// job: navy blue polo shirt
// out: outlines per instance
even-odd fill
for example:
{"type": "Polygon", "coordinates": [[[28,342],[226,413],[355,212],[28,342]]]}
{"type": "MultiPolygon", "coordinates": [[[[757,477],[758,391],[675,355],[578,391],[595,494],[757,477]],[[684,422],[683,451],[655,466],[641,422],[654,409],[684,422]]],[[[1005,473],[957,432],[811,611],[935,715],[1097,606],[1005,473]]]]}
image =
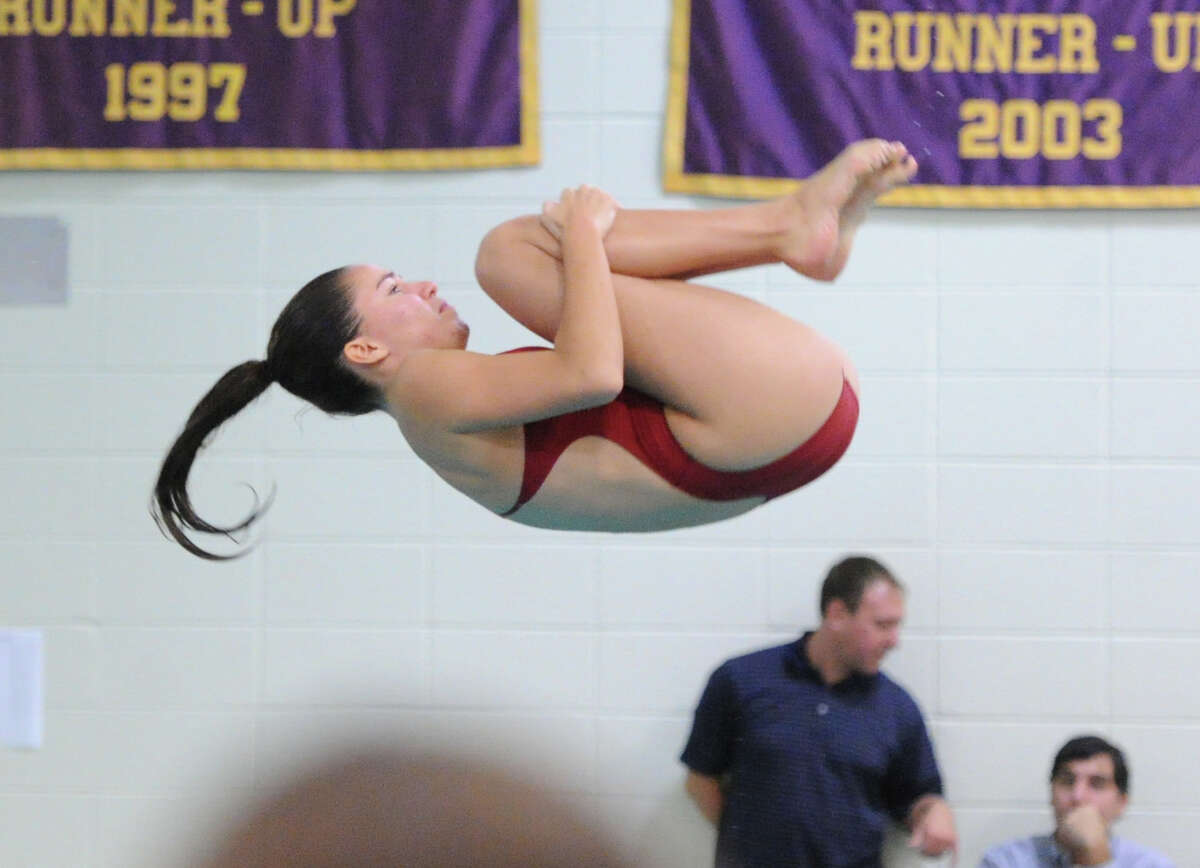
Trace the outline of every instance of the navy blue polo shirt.
{"type": "Polygon", "coordinates": [[[835,685],[826,685],[803,651],[811,633],[800,640],[728,660],[713,673],[703,693],[682,761],[695,772],[713,777],[728,776],[718,835],[716,865],[741,867],[784,866],[791,868],[879,868],[888,816],[902,823],[913,803],[923,795],[942,792],[940,776],[920,710],[912,698],[886,675],[853,675],[835,685]]]}

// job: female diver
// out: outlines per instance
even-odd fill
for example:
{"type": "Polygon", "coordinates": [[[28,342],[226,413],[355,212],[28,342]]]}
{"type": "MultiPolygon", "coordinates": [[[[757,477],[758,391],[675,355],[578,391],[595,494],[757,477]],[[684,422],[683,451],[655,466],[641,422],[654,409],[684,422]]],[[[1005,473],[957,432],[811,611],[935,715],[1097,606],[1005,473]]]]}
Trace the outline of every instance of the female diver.
{"type": "Polygon", "coordinates": [[[275,383],[331,414],[357,415],[381,409],[393,416],[410,447],[445,481],[489,510],[531,526],[569,530],[655,531],[727,519],[807,483],[829,469],[848,447],[857,418],[858,378],[845,353],[812,329],[750,299],[687,281],[695,276],[778,261],[815,280],[833,280],[845,265],[855,233],[875,197],[914,176],[917,164],[899,142],[868,140],[853,144],[788,197],[712,211],[623,210],[603,191],[585,186],[566,191],[539,216],[518,217],[491,230],[479,246],[475,272],[482,287],[505,311],[554,346],[487,356],[466,350],[469,329],[431,282],[406,280],[384,267],[346,266],[312,279],[284,308],[272,329],[265,361],[248,361],[229,370],[199,402],[162,464],[151,508],[162,529],[195,555],[221,559],[189,539],[188,531],[229,536],[248,528],[263,510],[230,527],[215,526],[196,514],[186,486],[195,455],[214,430],[275,383]]]}

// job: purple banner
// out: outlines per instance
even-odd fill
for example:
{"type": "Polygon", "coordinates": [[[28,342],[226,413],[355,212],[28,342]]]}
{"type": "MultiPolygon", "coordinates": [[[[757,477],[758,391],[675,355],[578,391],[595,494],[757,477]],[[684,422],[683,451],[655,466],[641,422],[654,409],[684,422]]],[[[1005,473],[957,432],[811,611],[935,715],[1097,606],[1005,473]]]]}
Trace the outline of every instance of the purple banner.
{"type": "Polygon", "coordinates": [[[665,185],[668,190],[736,196],[774,195],[819,168],[853,140],[874,136],[904,141],[922,165],[914,185],[890,193],[885,203],[907,205],[1058,207],[1146,207],[1200,205],[1200,13],[1200,0],[862,0],[676,0],[671,82],[665,144],[665,185]]]}
{"type": "Polygon", "coordinates": [[[0,7],[0,168],[177,168],[404,169],[472,167],[537,163],[538,157],[534,0],[5,0],[0,7]]]}

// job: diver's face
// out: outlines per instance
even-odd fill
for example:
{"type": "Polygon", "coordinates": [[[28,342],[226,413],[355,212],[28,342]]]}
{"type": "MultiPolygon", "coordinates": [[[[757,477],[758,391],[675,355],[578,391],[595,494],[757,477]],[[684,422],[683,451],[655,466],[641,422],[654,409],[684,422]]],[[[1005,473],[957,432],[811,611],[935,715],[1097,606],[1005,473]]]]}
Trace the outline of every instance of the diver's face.
{"type": "Polygon", "coordinates": [[[466,344],[470,328],[458,318],[456,310],[438,296],[438,287],[431,281],[406,281],[392,271],[377,266],[361,265],[349,268],[346,275],[354,309],[360,320],[359,335],[377,341],[386,347],[390,353],[402,356],[415,349],[430,348],[462,349],[466,344]]]}

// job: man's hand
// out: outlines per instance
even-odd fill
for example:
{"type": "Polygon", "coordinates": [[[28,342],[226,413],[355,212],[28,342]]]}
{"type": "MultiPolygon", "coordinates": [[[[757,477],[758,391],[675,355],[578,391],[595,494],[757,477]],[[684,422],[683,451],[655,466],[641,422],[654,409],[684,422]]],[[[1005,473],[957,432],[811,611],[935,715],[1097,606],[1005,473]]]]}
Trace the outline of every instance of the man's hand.
{"type": "Polygon", "coordinates": [[[949,806],[943,797],[933,795],[927,795],[918,800],[914,805],[910,813],[909,827],[912,833],[908,845],[920,851],[924,856],[937,857],[949,851],[957,852],[957,838],[953,816],[949,806]]]}
{"type": "Polygon", "coordinates": [[[1075,865],[1084,866],[1101,865],[1111,860],[1108,827],[1099,810],[1091,805],[1082,805],[1070,811],[1063,817],[1056,831],[1056,837],[1061,845],[1069,852],[1075,865]]]}

